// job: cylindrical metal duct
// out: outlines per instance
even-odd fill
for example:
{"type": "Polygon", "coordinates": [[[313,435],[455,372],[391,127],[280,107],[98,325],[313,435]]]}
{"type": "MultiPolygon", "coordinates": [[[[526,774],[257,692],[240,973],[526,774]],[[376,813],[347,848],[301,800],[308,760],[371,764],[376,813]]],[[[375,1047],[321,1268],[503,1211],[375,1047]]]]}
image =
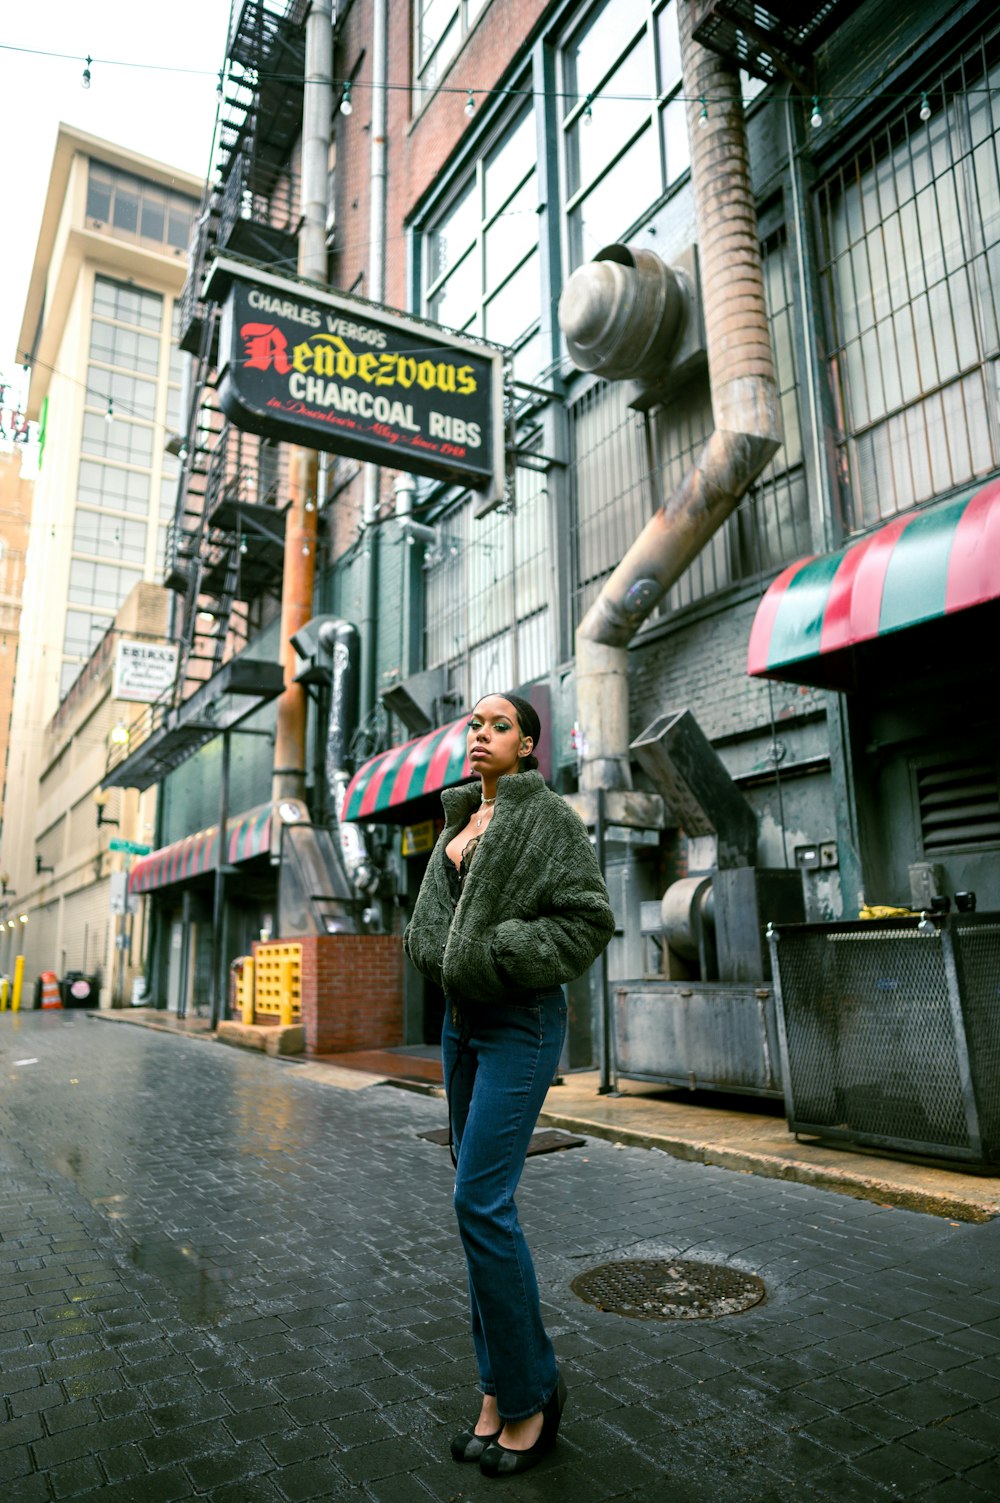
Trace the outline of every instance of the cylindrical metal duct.
{"type": "Polygon", "coordinates": [[[693,469],[657,511],[607,581],[576,633],[577,704],[583,749],[582,789],[631,788],[628,739],[627,645],[642,622],[730,514],[781,443],[781,428],[739,79],[735,70],[691,38],[690,0],[678,0],[684,89],[687,105],[705,328],[715,429],[693,469]],[[706,121],[702,122],[701,99],[712,100],[706,121]]]}
{"type": "Polygon", "coordinates": [[[579,368],[612,379],[651,380],[665,372],[686,326],[691,294],[682,275],[649,250],[614,244],[599,251],[594,259],[576,269],[563,289],[557,314],[573,363],[579,368]]]}
{"type": "Polygon", "coordinates": [[[666,890],[661,901],[661,921],[663,935],[670,949],[683,959],[693,961],[699,960],[699,938],[706,916],[712,881],[710,876],[681,878],[666,890]]]}

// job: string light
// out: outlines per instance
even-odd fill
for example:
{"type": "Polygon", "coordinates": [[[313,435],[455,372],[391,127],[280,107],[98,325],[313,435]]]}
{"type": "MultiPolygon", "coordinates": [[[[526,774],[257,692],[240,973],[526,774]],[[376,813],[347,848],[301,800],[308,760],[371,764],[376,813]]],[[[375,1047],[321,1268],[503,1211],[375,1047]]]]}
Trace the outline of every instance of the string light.
{"type": "Polygon", "coordinates": [[[239,548],[239,552],[244,556],[248,551],[248,546],[245,538],[241,538],[239,548]]]}
{"type": "Polygon", "coordinates": [[[709,125],[709,115],[707,103],[705,97],[702,97],[700,101],[701,106],[698,121],[700,127],[704,129],[709,125]]]}
{"type": "Polygon", "coordinates": [[[476,107],[473,92],[470,88],[467,92],[467,99],[464,108],[465,115],[470,118],[475,114],[476,107]]]}
{"type": "Polygon", "coordinates": [[[105,417],[105,422],[111,424],[114,418],[113,404],[112,399],[109,395],[105,417]]]}
{"type": "Polygon", "coordinates": [[[353,106],[351,100],[351,95],[352,85],[349,79],[344,86],[344,91],[340,106],[340,113],[345,116],[350,116],[353,110],[353,106]]]}
{"type": "MultiPolygon", "coordinates": [[[[172,65],[160,62],[125,58],[102,57],[97,60],[99,65],[169,73],[201,78],[218,77],[218,70],[172,65]]],[[[572,101],[572,94],[557,91],[539,90],[527,88],[499,88],[480,90],[484,97],[519,99],[549,98],[572,101]]],[[[0,50],[58,60],[75,60],[74,54],[46,48],[33,48],[0,41],[0,50]]],[[[275,70],[256,69],[257,81],[302,85],[302,74],[275,70]]],[[[904,105],[922,101],[923,91],[916,90],[895,92],[879,90],[877,96],[882,101],[899,101],[904,105]]],[[[876,96],[872,91],[836,93],[827,97],[828,102],[848,105],[865,102],[876,96]]],[[[629,103],[650,102],[649,96],[636,94],[616,94],[602,92],[602,98],[629,103]]],[[[981,86],[962,89],[959,93],[970,98],[980,95],[991,97],[996,91],[984,82],[981,86]]],[[[385,83],[368,87],[410,94],[411,83],[385,83]]],[[[434,91],[440,94],[470,92],[464,87],[440,85],[434,91]]],[[[344,82],[344,100],[350,100],[350,80],[344,82]]],[[[680,94],[675,96],[685,102],[693,102],[693,97],[680,94]]],[[[85,75],[93,65],[94,59],[88,55],[85,75]]],[[[775,94],[772,101],[781,103],[781,94],[775,94]]],[[[700,102],[703,106],[711,102],[701,98],[700,102]]]]}
{"type": "Polygon", "coordinates": [[[819,105],[819,100],[817,96],[813,96],[811,113],[809,119],[810,126],[814,129],[820,129],[823,124],[823,117],[819,105]]]}
{"type": "Polygon", "coordinates": [[[926,92],[922,92],[920,100],[919,115],[920,120],[926,123],[931,117],[932,112],[926,92]]]}
{"type": "Polygon", "coordinates": [[[221,102],[224,92],[224,69],[219,69],[218,78],[216,89],[216,96],[221,102]]]}
{"type": "Polygon", "coordinates": [[[307,557],[310,556],[311,550],[308,542],[305,542],[302,547],[302,555],[307,557]]]}
{"type": "Polygon", "coordinates": [[[589,124],[592,119],[592,95],[588,94],[585,101],[584,116],[584,123],[589,124]]]}
{"type": "Polygon", "coordinates": [[[81,82],[81,87],[87,91],[91,86],[91,71],[92,58],[88,55],[86,59],[85,66],[82,73],[81,82]]]}

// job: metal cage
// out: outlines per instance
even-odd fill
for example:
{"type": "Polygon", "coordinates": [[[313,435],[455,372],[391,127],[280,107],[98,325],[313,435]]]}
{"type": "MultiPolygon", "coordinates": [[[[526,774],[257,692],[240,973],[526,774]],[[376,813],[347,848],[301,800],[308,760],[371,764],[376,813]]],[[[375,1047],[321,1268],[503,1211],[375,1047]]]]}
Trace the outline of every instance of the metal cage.
{"type": "Polygon", "coordinates": [[[781,927],[770,931],[786,1108],[790,1128],[797,1133],[977,1163],[1000,1159],[1000,913],[960,913],[952,915],[781,927]]]}

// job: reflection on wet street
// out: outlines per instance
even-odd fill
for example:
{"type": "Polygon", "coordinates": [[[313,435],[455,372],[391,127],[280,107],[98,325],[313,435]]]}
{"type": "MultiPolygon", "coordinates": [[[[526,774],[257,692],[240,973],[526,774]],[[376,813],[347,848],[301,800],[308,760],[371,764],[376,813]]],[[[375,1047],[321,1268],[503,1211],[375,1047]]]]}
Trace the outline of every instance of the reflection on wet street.
{"type": "MultiPolygon", "coordinates": [[[[448,1441],[473,1413],[478,1380],[468,1332],[466,1275],[452,1213],[453,1176],[447,1151],[421,1136],[446,1122],[441,1100],[376,1085],[343,1091],[309,1071],[216,1044],[77,1014],[0,1015],[0,1499],[14,1503],[143,1503],[205,1496],[215,1503],[289,1503],[315,1498],[391,1503],[495,1498],[495,1482],[451,1461],[448,1441]]],[[[962,1227],[790,1183],[747,1176],[591,1139],[585,1151],[529,1157],[518,1196],[570,1402],[556,1449],[518,1490],[530,1503],[645,1503],[666,1495],[685,1503],[836,1503],[880,1497],[890,1476],[895,1498],[917,1496],[940,1479],[951,1497],[988,1498],[997,1455],[995,1402],[1000,1393],[1000,1223],[962,1227]],[[613,1261],[669,1258],[726,1264],[764,1278],[767,1300],[727,1320],[627,1321],[577,1297],[573,1280],[613,1261]]]]}

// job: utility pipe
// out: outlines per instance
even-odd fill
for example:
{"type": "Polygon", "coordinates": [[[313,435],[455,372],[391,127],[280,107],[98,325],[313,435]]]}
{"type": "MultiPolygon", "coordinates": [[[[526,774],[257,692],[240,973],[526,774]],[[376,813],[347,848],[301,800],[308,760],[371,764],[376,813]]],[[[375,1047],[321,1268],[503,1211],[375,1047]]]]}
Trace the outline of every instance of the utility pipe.
{"type": "MultiPolygon", "coordinates": [[[[294,682],[296,656],[290,639],[313,615],[318,503],[318,459],[315,451],[295,446],[290,449],[289,503],[286,519],[280,638],[280,655],[286,687],[277,701],[272,793],[275,802],[283,798],[305,799],[307,698],[305,686],[294,682]]],[[[301,150],[302,216],[298,245],[298,269],[301,275],[324,283],[327,278],[326,231],[332,89],[333,43],[331,0],[312,0],[306,23],[306,43],[301,150]]]]}
{"type": "Polygon", "coordinates": [[[730,514],[781,444],[780,418],[739,79],[733,68],[691,38],[690,0],[680,0],[679,9],[684,93],[686,98],[714,430],[694,467],[655,513],[607,581],[575,633],[578,717],[583,735],[581,789],[630,789],[627,647],[638,628],[730,514]],[[702,100],[707,101],[707,121],[702,118],[702,100]]]}
{"type": "MultiPolygon", "coordinates": [[[[372,80],[371,95],[369,243],[367,288],[369,297],[378,304],[385,301],[385,249],[387,86],[387,40],[388,0],[374,0],[372,31],[372,80]]],[[[377,523],[380,486],[380,468],[374,464],[365,464],[363,480],[362,526],[365,533],[365,564],[362,589],[360,714],[362,721],[372,712],[376,697],[376,603],[380,539],[377,523]]]]}

